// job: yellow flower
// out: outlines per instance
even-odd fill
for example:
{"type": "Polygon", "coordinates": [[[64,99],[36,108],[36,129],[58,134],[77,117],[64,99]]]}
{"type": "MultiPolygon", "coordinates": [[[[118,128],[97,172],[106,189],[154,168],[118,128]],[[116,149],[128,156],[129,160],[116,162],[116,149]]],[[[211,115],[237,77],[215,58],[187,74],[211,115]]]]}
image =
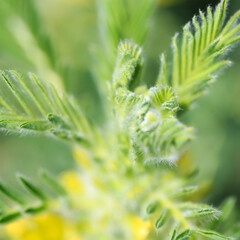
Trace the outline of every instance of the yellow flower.
{"type": "Polygon", "coordinates": [[[8,224],[4,228],[9,238],[16,240],[85,240],[80,237],[76,227],[59,215],[55,213],[43,213],[35,216],[22,218],[18,220],[8,224]]]}
{"type": "Polygon", "coordinates": [[[75,160],[79,165],[81,167],[87,170],[91,169],[91,164],[90,159],[87,154],[87,153],[84,149],[77,147],[76,146],[73,150],[73,157],[75,160]]]}
{"type": "Polygon", "coordinates": [[[78,195],[83,193],[84,191],[84,187],[82,181],[80,177],[80,174],[76,171],[65,171],[67,172],[63,172],[60,177],[60,181],[62,185],[67,191],[69,194],[74,195],[78,195]]]}
{"type": "MultiPolygon", "coordinates": [[[[69,219],[66,216],[51,212],[46,212],[33,216],[25,217],[9,224],[4,227],[8,237],[14,240],[84,240],[79,234],[92,234],[97,228],[91,229],[93,219],[82,219],[81,222],[73,222],[69,219]]],[[[59,178],[62,185],[74,200],[73,206],[83,206],[83,205],[89,209],[95,209],[97,202],[92,199],[83,198],[84,194],[88,194],[84,192],[84,184],[80,172],[72,170],[70,171],[66,171],[61,174],[59,178]]],[[[130,232],[133,240],[146,240],[152,228],[152,225],[150,221],[143,221],[141,218],[131,214],[130,215],[126,213],[127,214],[123,214],[123,226],[127,221],[126,230],[130,232]]],[[[86,170],[91,170],[91,162],[87,153],[82,148],[74,148],[73,155],[76,161],[86,170]]],[[[106,194],[105,190],[105,185],[99,176],[92,175],[91,183],[99,190],[106,194]]],[[[104,214],[98,219],[97,224],[100,229],[105,229],[108,222],[111,217],[111,211],[108,216],[108,213],[104,214]]],[[[133,198],[141,190],[140,186],[136,186],[129,191],[128,196],[129,198],[133,198]]],[[[110,197],[111,204],[114,204],[116,199],[110,197]]],[[[98,199],[99,202],[104,199],[98,199]]],[[[53,202],[54,207],[57,204],[53,202]]]]}
{"type": "Polygon", "coordinates": [[[9,237],[15,240],[59,240],[64,239],[64,223],[62,219],[56,214],[42,213],[44,214],[40,214],[33,217],[28,217],[22,218],[18,220],[8,224],[4,227],[9,237]]]}
{"type": "Polygon", "coordinates": [[[138,240],[145,240],[148,236],[150,232],[151,228],[151,222],[149,220],[145,221],[144,221],[139,217],[135,216],[131,216],[130,219],[130,223],[132,230],[134,238],[138,240]]]}

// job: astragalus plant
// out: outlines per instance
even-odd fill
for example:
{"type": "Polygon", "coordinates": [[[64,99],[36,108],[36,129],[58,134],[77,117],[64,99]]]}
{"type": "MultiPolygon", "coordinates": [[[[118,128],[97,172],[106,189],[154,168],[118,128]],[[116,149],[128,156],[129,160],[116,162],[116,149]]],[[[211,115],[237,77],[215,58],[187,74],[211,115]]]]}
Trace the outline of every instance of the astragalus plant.
{"type": "MultiPolygon", "coordinates": [[[[229,0],[223,0],[213,9],[209,7],[184,26],[181,34],[175,34],[172,40],[172,57],[167,57],[162,53],[159,75],[152,87],[148,88],[141,76],[144,60],[144,52],[139,43],[143,44],[147,31],[149,18],[154,8],[154,1],[146,0],[115,1],[103,0],[98,2],[102,45],[98,47],[94,53],[93,71],[100,96],[99,107],[103,115],[101,123],[89,118],[81,109],[77,101],[66,93],[61,82],[61,72],[54,67],[54,59],[47,48],[41,48],[41,40],[47,37],[42,35],[37,39],[35,26],[41,25],[40,19],[33,25],[15,9],[16,18],[11,23],[12,34],[21,46],[41,77],[39,78],[33,73],[24,74],[14,70],[0,70],[0,102],[1,106],[0,125],[2,130],[27,134],[45,134],[62,140],[73,146],[73,156],[78,165],[74,171],[66,171],[58,177],[53,177],[47,170],[40,173],[42,183],[35,183],[21,175],[17,176],[21,184],[27,191],[15,189],[4,183],[0,183],[1,199],[1,214],[0,218],[2,239],[57,239],[75,240],[150,239],[166,239],[175,240],[202,239],[225,240],[235,236],[238,240],[240,228],[232,224],[226,228],[227,222],[231,220],[231,211],[235,205],[232,198],[225,201],[220,210],[195,200],[201,195],[198,187],[192,184],[194,169],[190,171],[182,171],[178,165],[184,160],[188,144],[196,135],[193,128],[180,121],[180,116],[191,109],[193,103],[206,92],[209,86],[223,69],[231,64],[230,60],[225,60],[227,53],[240,38],[239,11],[226,22],[226,11],[229,0]],[[41,58],[35,59],[34,53],[40,54],[41,58]],[[26,36],[22,40],[21,29],[26,36]],[[17,29],[13,26],[18,22],[17,29]]],[[[15,0],[4,3],[10,8],[17,4],[15,0]]],[[[33,2],[27,1],[33,12],[33,2]]]]}

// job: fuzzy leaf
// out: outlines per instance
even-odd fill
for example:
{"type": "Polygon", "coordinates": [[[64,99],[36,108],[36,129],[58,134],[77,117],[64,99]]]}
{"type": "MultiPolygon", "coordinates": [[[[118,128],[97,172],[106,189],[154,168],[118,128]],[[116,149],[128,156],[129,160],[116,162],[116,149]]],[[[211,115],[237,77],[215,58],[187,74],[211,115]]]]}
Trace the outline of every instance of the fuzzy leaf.
{"type": "Polygon", "coordinates": [[[239,34],[240,30],[240,25],[236,24],[239,18],[239,12],[234,15],[224,26],[224,21],[226,13],[227,0],[222,0],[213,11],[209,6],[205,15],[201,10],[198,17],[194,16],[191,22],[187,23],[184,27],[181,42],[177,33],[173,38],[172,42],[173,54],[173,61],[171,75],[166,77],[166,69],[171,67],[166,65],[165,59],[163,59],[159,78],[159,82],[168,82],[167,78],[170,78],[170,84],[176,92],[181,107],[188,107],[191,103],[204,94],[207,88],[213,81],[218,73],[225,67],[227,66],[232,62],[223,60],[222,59],[233,44],[240,40],[239,34]]]}
{"type": "Polygon", "coordinates": [[[175,239],[178,240],[187,240],[191,238],[190,234],[190,230],[188,229],[184,231],[178,235],[175,239]]]}
{"type": "Polygon", "coordinates": [[[168,215],[168,211],[166,210],[164,210],[164,211],[160,217],[155,221],[155,226],[156,230],[159,230],[165,223],[167,219],[168,215]]]}
{"type": "Polygon", "coordinates": [[[154,87],[149,90],[149,95],[150,99],[154,106],[158,109],[160,109],[161,113],[166,115],[169,114],[170,114],[170,116],[174,115],[178,109],[178,105],[177,98],[173,89],[168,87],[164,87],[156,86],[158,87],[154,87]]]}
{"type": "Polygon", "coordinates": [[[198,190],[198,187],[196,186],[187,186],[189,187],[185,187],[177,190],[170,195],[171,198],[178,198],[186,196],[192,194],[198,190]]]}
{"type": "Polygon", "coordinates": [[[56,132],[61,132],[67,130],[69,136],[67,140],[73,141],[77,140],[73,136],[81,135],[82,137],[86,139],[85,135],[91,132],[89,125],[75,102],[70,97],[60,96],[52,85],[45,82],[41,82],[34,74],[30,73],[29,76],[24,78],[14,71],[0,71],[0,84],[1,88],[0,93],[1,96],[0,101],[0,109],[1,113],[0,120],[0,128],[4,128],[8,130],[20,131],[31,131],[42,132],[48,135],[54,135],[63,138],[58,134],[53,134],[56,132]],[[54,132],[50,130],[55,128],[54,132]]]}
{"type": "Polygon", "coordinates": [[[41,176],[50,187],[51,185],[51,188],[61,196],[66,196],[67,194],[67,193],[64,188],[60,185],[56,179],[47,172],[46,171],[42,171],[41,174],[41,176]]]}
{"type": "Polygon", "coordinates": [[[149,104],[145,97],[142,95],[138,95],[129,91],[119,90],[118,89],[117,94],[115,99],[116,109],[116,117],[121,127],[125,128],[126,127],[134,126],[136,127],[138,122],[141,122],[143,118],[145,113],[148,109],[149,108],[149,104]]]}
{"type": "Polygon", "coordinates": [[[22,204],[24,204],[24,202],[22,198],[16,193],[12,191],[9,187],[6,186],[2,183],[0,183],[0,191],[9,198],[17,203],[22,204]]]}
{"type": "Polygon", "coordinates": [[[210,239],[217,240],[232,240],[232,238],[226,237],[219,234],[215,232],[211,231],[203,230],[201,230],[197,229],[199,230],[195,230],[193,231],[200,235],[210,239]]]}
{"type": "Polygon", "coordinates": [[[118,49],[117,61],[113,77],[113,88],[116,89],[120,87],[126,89],[133,89],[137,84],[137,77],[143,63],[142,50],[139,46],[131,42],[128,41],[124,41],[119,44],[118,49]]]}
{"type": "Polygon", "coordinates": [[[210,216],[210,217],[219,215],[221,212],[216,209],[212,208],[205,208],[207,209],[203,209],[193,210],[189,212],[188,211],[186,215],[184,216],[189,219],[205,218],[210,216]]]}
{"type": "Polygon", "coordinates": [[[158,202],[156,201],[154,202],[153,202],[148,205],[146,210],[147,214],[151,214],[155,212],[158,206],[158,202]]]}
{"type": "MultiPolygon", "coordinates": [[[[36,187],[32,182],[32,181],[23,176],[18,176],[18,179],[20,182],[29,193],[30,194],[22,193],[16,193],[12,188],[0,183],[0,190],[3,195],[11,200],[17,204],[12,206],[8,203],[3,205],[1,210],[0,217],[0,224],[4,224],[15,220],[21,217],[27,216],[25,214],[31,215],[39,213],[44,211],[50,208],[51,204],[49,204],[54,198],[45,190],[44,186],[40,186],[36,187]],[[33,200],[32,195],[40,201],[33,200]]],[[[56,179],[55,179],[49,174],[45,172],[42,172],[41,177],[45,180],[46,186],[48,186],[57,193],[56,197],[66,197],[68,196],[64,188],[60,185],[56,179]]],[[[5,199],[1,196],[1,202],[5,203],[5,199]]]]}
{"type": "Polygon", "coordinates": [[[46,197],[44,193],[43,195],[43,192],[35,186],[28,180],[24,177],[22,176],[18,176],[18,178],[20,181],[28,191],[34,195],[38,198],[43,202],[47,201],[46,200],[46,197]]]}

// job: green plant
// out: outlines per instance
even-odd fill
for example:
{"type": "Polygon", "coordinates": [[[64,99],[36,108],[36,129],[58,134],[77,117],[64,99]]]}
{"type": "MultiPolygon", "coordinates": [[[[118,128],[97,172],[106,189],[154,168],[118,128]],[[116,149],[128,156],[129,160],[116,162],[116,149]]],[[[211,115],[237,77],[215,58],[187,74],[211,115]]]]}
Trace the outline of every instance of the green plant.
{"type": "MultiPolygon", "coordinates": [[[[102,100],[99,106],[103,109],[104,121],[99,123],[85,116],[74,98],[65,93],[61,84],[57,89],[53,86],[51,79],[40,80],[30,72],[27,77],[12,70],[0,71],[0,96],[1,112],[0,127],[8,131],[18,132],[22,134],[40,133],[62,139],[76,148],[74,156],[81,166],[75,173],[74,184],[82,185],[85,189],[72,193],[69,186],[64,189],[56,179],[44,171],[41,175],[47,186],[37,186],[23,176],[18,176],[19,180],[30,193],[26,196],[19,194],[4,184],[0,184],[0,192],[4,195],[0,222],[4,224],[28,215],[46,211],[53,214],[57,212],[62,218],[73,225],[79,239],[163,239],[168,238],[172,240],[195,239],[207,239],[222,240],[231,238],[225,237],[220,228],[222,222],[229,218],[234,205],[234,199],[229,200],[222,206],[222,212],[206,204],[195,202],[194,197],[199,188],[191,185],[191,180],[195,172],[189,172],[184,177],[175,166],[185,151],[187,143],[194,138],[194,130],[180,121],[180,116],[190,109],[193,103],[204,94],[219,72],[232,62],[223,59],[230,48],[240,39],[239,32],[240,26],[237,22],[240,15],[238,11],[228,22],[224,24],[228,0],[222,0],[213,11],[209,6],[205,15],[202,11],[184,26],[181,40],[177,33],[172,40],[173,57],[169,65],[164,53],[161,57],[161,67],[155,86],[148,88],[140,77],[144,62],[143,49],[134,42],[143,43],[147,29],[146,23],[154,6],[154,1],[139,0],[136,7],[136,1],[125,2],[118,0],[113,4],[106,0],[99,3],[103,13],[101,20],[104,27],[103,31],[102,52],[98,50],[96,54],[99,58],[95,68],[96,85],[102,100]],[[56,203],[56,199],[63,199],[60,205],[56,203]],[[119,43],[119,39],[128,38],[133,40],[123,40],[119,43]],[[7,204],[6,198],[11,201],[11,205],[7,204]],[[117,57],[114,49],[118,46],[117,57]],[[81,226],[86,222],[88,226],[81,226]],[[122,27],[123,22],[128,23],[122,27]]],[[[42,77],[60,76],[52,65],[40,69],[52,74],[42,73],[42,77]]],[[[227,235],[239,237],[239,226],[227,232],[227,235]]],[[[61,82],[61,77],[56,77],[55,81],[61,82]]],[[[5,4],[17,4],[10,1],[5,4]]],[[[31,26],[25,29],[32,31],[31,26]]],[[[38,62],[33,62],[37,67],[38,62]]],[[[46,56],[50,51],[46,50],[46,56]]]]}

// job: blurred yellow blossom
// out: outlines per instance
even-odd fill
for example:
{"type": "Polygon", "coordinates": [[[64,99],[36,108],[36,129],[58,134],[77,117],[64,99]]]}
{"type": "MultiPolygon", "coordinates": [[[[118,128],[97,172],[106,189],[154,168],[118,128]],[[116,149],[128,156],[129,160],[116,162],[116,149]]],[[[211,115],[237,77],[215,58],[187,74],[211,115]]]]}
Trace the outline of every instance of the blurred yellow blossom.
{"type": "Polygon", "coordinates": [[[69,221],[67,224],[66,220],[59,215],[55,213],[43,213],[32,217],[28,217],[22,218],[14,222],[8,224],[4,227],[8,236],[12,239],[17,240],[84,240],[78,236],[76,230],[71,226],[69,226],[69,221]]]}
{"type": "Polygon", "coordinates": [[[131,224],[134,237],[138,240],[142,240],[147,239],[148,234],[150,233],[151,227],[151,223],[148,219],[148,221],[143,221],[140,217],[134,216],[133,216],[129,219],[131,220],[131,224]]]}
{"type": "Polygon", "coordinates": [[[60,179],[62,186],[67,190],[69,194],[74,195],[82,194],[84,190],[84,187],[81,181],[80,174],[76,171],[66,171],[61,174],[60,179]]]}
{"type": "Polygon", "coordinates": [[[73,150],[73,157],[75,160],[79,165],[81,167],[85,169],[89,169],[91,168],[90,159],[87,154],[87,153],[84,149],[79,147],[75,147],[73,150]]]}

